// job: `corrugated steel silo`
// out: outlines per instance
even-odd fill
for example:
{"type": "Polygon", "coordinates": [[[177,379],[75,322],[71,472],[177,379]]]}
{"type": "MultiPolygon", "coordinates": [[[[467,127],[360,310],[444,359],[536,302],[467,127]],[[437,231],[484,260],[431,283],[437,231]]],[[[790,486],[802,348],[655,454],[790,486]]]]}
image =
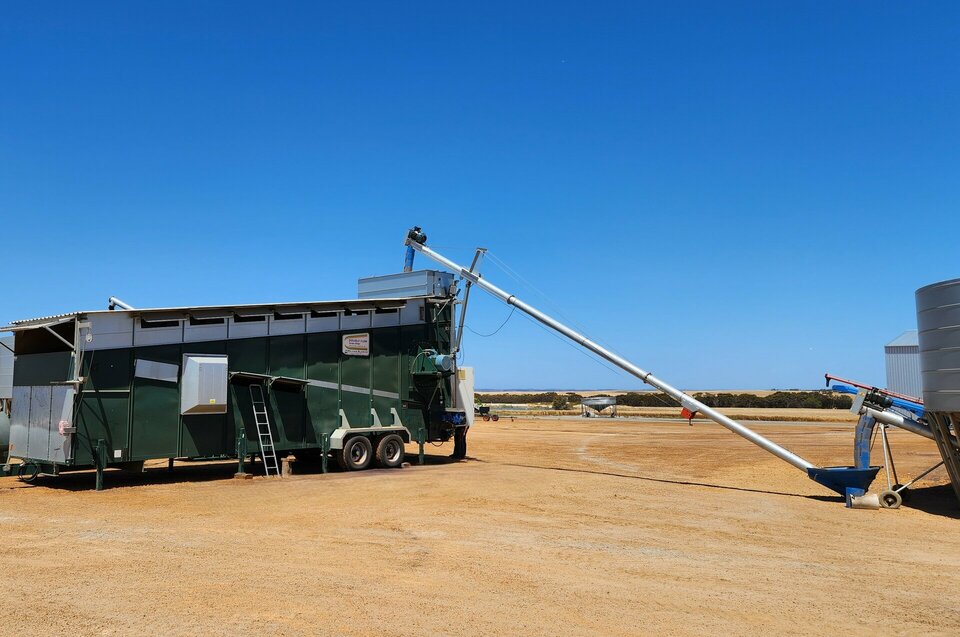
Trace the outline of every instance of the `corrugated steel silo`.
{"type": "Polygon", "coordinates": [[[916,299],[923,396],[926,414],[957,496],[960,500],[960,453],[955,444],[960,418],[960,278],[930,285],[917,290],[916,299]]]}

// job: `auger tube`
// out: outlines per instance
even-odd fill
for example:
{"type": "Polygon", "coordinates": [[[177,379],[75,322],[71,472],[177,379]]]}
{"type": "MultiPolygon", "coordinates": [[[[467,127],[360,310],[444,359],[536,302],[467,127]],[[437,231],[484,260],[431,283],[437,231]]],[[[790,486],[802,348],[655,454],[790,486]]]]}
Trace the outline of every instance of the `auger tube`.
{"type": "Polygon", "coordinates": [[[507,304],[514,307],[620,368],[635,376],[645,383],[660,390],[680,402],[683,407],[693,412],[698,412],[804,472],[817,467],[803,458],[704,404],[621,357],[609,351],[586,337],[494,285],[484,280],[477,274],[437,253],[408,235],[405,244],[466,279],[507,304]]]}
{"type": "Polygon", "coordinates": [[[119,307],[122,310],[134,310],[135,308],[116,297],[112,296],[108,298],[108,309],[112,311],[119,307]]]}

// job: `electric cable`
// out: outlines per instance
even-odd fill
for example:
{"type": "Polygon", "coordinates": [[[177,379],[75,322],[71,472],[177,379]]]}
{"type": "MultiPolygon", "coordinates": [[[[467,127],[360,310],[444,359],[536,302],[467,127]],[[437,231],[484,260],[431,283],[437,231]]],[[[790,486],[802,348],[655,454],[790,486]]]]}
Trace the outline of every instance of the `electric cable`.
{"type": "Polygon", "coordinates": [[[482,334],[474,330],[465,324],[464,327],[477,336],[485,338],[491,337],[495,335],[508,323],[510,319],[513,315],[516,309],[513,305],[511,311],[501,325],[493,332],[489,334],[482,334]]]}

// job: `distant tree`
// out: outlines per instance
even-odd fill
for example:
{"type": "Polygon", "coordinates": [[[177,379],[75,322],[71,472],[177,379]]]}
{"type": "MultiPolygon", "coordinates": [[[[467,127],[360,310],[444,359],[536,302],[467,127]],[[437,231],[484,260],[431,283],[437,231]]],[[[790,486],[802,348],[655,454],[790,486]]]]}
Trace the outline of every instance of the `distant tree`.
{"type": "Polygon", "coordinates": [[[552,407],[555,410],[564,410],[568,408],[569,404],[567,396],[558,394],[553,398],[552,407]]]}

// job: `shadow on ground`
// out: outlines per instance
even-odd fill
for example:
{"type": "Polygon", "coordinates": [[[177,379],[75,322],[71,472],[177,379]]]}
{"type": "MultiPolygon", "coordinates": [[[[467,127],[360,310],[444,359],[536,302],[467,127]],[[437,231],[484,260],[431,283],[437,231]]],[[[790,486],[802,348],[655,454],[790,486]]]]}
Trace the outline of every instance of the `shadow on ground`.
{"type": "MultiPolygon", "coordinates": [[[[514,463],[502,463],[511,466],[556,471],[595,474],[651,482],[716,489],[792,497],[827,502],[844,503],[844,498],[838,495],[809,495],[726,485],[654,477],[581,468],[533,465],[514,463]]],[[[960,519],[960,507],[950,484],[911,489],[909,499],[903,504],[904,508],[912,508],[931,514],[960,519]]]]}
{"type": "Polygon", "coordinates": [[[903,507],[919,510],[929,514],[956,519],[960,519],[960,504],[950,484],[913,488],[909,488],[909,496],[905,499],[903,507]]]}
{"type": "MultiPolygon", "coordinates": [[[[236,460],[194,462],[188,461],[177,461],[172,471],[164,467],[149,467],[142,471],[127,471],[119,469],[108,469],[104,474],[104,490],[115,488],[223,480],[233,480],[238,466],[236,460]]],[[[41,476],[31,483],[21,483],[12,478],[9,488],[39,488],[70,491],[95,491],[96,473],[93,469],[61,473],[57,476],[41,476]]],[[[295,464],[294,476],[323,475],[321,462],[299,460],[295,464]]],[[[424,465],[435,466],[464,462],[445,456],[426,455],[424,465]]],[[[252,463],[247,462],[244,470],[255,477],[264,477],[263,466],[260,462],[252,463]]],[[[351,472],[342,470],[331,459],[328,463],[328,474],[346,474],[351,472]]],[[[390,469],[371,468],[356,475],[373,475],[390,469]]],[[[418,455],[408,453],[405,460],[412,465],[418,465],[418,455]]]]}

